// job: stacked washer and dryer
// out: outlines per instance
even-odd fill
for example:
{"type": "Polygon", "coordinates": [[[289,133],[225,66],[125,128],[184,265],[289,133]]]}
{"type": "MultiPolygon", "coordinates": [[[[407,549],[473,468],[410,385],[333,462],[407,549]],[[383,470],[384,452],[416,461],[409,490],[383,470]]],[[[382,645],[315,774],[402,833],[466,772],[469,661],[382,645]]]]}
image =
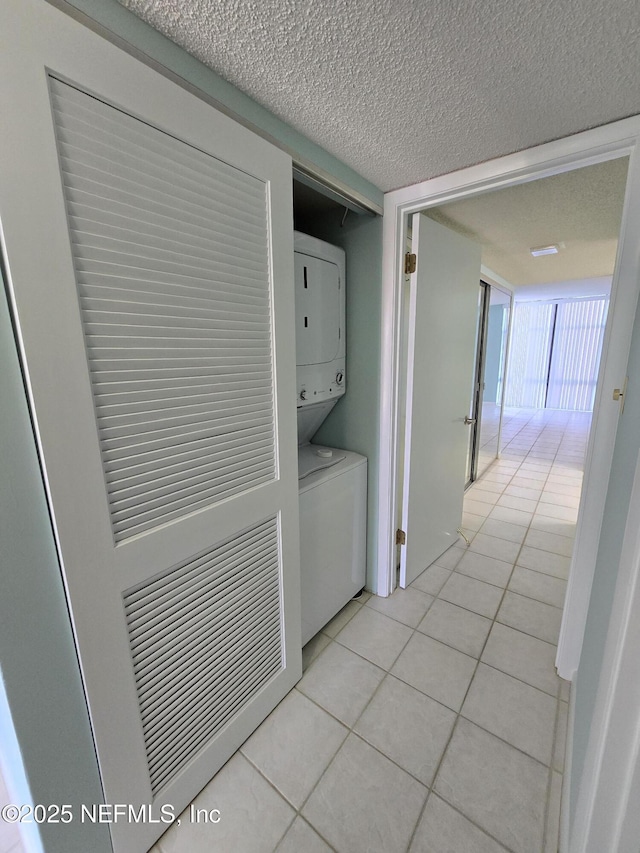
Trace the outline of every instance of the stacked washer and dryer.
{"type": "Polygon", "coordinates": [[[294,232],[298,450],[302,618],[302,644],[306,644],[365,584],[366,564],[366,527],[367,459],[356,453],[312,443],[313,436],[346,390],[345,279],[345,252],[339,248],[304,234],[294,232]]]}

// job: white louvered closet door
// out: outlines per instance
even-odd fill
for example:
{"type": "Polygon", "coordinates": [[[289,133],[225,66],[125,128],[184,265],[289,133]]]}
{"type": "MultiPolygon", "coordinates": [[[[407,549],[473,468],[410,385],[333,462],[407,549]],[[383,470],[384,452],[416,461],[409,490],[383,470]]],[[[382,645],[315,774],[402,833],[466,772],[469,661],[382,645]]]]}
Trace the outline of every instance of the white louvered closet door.
{"type": "MultiPolygon", "coordinates": [[[[107,802],[183,808],[300,677],[300,654],[291,180],[290,159],[213,109],[40,0],[6,0],[0,14],[7,49],[2,56],[5,99],[0,210],[8,272],[55,525],[107,802]]],[[[115,851],[146,851],[167,824],[117,822],[111,826],[115,851]]]]}

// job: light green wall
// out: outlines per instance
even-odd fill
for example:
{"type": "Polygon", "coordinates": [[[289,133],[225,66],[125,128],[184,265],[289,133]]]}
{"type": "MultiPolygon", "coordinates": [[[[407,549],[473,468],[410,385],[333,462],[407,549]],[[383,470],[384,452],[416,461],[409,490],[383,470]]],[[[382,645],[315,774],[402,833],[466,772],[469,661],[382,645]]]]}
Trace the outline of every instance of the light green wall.
{"type": "Polygon", "coordinates": [[[213,98],[240,117],[271,136],[274,140],[287,147],[380,206],[383,202],[383,192],[352,169],[292,128],[151,27],[115,0],[68,0],[67,5],[74,7],[92,19],[213,98]]]}
{"type": "Polygon", "coordinates": [[[602,666],[605,642],[610,619],[619,565],[626,518],[632,489],[636,460],[640,451],[640,306],[636,313],[628,370],[629,378],[624,411],[619,422],[596,565],[583,646],[576,685],[574,734],[573,738],[570,815],[573,819],[582,774],[602,666]]]}
{"type": "Polygon", "coordinates": [[[381,304],[382,218],[348,214],[344,227],[340,226],[341,214],[317,222],[316,228],[307,228],[308,233],[341,247],[346,251],[347,351],[347,390],[314,438],[315,442],[359,452],[368,457],[367,588],[375,591],[377,575],[377,494],[379,463],[380,343],[381,304]]]}
{"type": "MultiPolygon", "coordinates": [[[[103,797],[63,586],[46,501],[4,288],[0,286],[0,505],[0,568],[2,574],[0,600],[0,663],[6,692],[34,804],[71,804],[78,815],[80,803],[102,803],[103,797]]],[[[90,826],[75,820],[69,824],[42,824],[41,832],[46,853],[105,853],[112,850],[107,826],[90,826]]]]}

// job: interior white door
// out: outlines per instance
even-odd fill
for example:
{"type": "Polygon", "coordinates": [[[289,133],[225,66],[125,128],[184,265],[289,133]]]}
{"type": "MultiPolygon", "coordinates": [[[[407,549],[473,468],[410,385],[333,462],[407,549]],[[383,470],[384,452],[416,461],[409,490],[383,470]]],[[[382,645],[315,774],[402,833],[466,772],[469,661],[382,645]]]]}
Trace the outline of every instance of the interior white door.
{"type": "Polygon", "coordinates": [[[470,413],[476,333],[481,255],[481,246],[433,221],[424,214],[414,214],[412,224],[412,250],[417,256],[416,270],[411,279],[408,330],[407,411],[405,434],[402,528],[406,534],[406,545],[401,548],[400,585],[405,588],[432,562],[456,541],[461,524],[469,430],[465,420],[470,413]]]}
{"type": "Polygon", "coordinates": [[[41,0],[6,0],[0,8],[3,107],[0,206],[5,260],[107,803],[151,806],[156,822],[121,820],[110,824],[115,851],[146,851],[167,826],[171,813],[184,807],[301,676],[296,434],[291,163],[289,157],[41,0]]]}

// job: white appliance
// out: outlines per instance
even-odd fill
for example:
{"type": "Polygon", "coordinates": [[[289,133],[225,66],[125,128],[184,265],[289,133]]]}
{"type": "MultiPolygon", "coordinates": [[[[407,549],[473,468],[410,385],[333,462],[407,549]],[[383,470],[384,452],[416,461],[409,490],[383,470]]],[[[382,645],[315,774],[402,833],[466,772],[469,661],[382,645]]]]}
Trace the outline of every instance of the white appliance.
{"type": "Polygon", "coordinates": [[[345,255],[343,250],[312,237],[295,232],[294,237],[298,440],[302,618],[302,644],[307,642],[365,585],[366,563],[366,515],[367,459],[357,453],[312,444],[311,439],[346,389],[345,357],[346,353],[345,318],[345,255]]]}

